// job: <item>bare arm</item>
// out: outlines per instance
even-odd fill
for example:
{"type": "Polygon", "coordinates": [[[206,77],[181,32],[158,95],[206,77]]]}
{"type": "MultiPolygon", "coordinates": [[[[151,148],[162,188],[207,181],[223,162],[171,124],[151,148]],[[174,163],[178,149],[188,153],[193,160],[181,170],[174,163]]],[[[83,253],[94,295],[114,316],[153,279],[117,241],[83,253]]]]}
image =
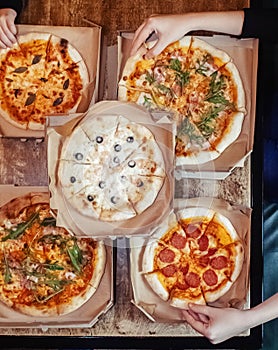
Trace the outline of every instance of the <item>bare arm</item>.
{"type": "Polygon", "coordinates": [[[131,55],[135,54],[138,49],[145,41],[151,33],[155,32],[158,38],[156,45],[146,54],[146,58],[150,58],[154,55],[158,54],[169,44],[179,39],[190,31],[197,30],[202,30],[220,32],[235,35],[239,35],[241,32],[244,20],[244,11],[221,11],[219,12],[197,12],[174,15],[158,15],[152,16],[145,20],[141,26],[136,30],[131,51],[131,55]]]}
{"type": "Polygon", "coordinates": [[[222,342],[248,329],[264,323],[278,317],[278,292],[276,294],[257,306],[248,310],[240,310],[232,308],[217,308],[199,305],[194,304],[190,305],[190,309],[182,311],[185,320],[197,331],[205,336],[214,344],[222,342]]]}

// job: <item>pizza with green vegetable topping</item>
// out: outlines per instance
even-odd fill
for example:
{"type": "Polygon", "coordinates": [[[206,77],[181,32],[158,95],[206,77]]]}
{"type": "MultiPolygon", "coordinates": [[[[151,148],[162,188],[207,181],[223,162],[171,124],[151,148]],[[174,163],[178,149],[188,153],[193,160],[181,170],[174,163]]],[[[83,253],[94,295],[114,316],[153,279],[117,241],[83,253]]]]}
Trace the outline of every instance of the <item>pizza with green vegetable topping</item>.
{"type": "MultiPolygon", "coordinates": [[[[151,59],[144,59],[144,54],[146,50],[142,48],[136,55],[129,58],[124,67],[119,84],[118,95],[119,100],[134,102],[144,106],[151,111],[164,110],[171,112],[177,125],[176,144],[175,151],[177,165],[190,164],[201,164],[216,158],[232,143],[236,140],[241,131],[245,113],[245,94],[241,78],[238,70],[231,58],[227,53],[198,38],[190,36],[186,36],[180,40],[169,45],[158,55],[151,59]]],[[[148,42],[147,47],[153,46],[153,42],[148,42]]]]}
{"type": "Polygon", "coordinates": [[[56,226],[56,221],[49,208],[49,199],[47,193],[29,193],[24,196],[16,198],[5,204],[0,209],[0,301],[6,305],[22,313],[33,316],[56,316],[66,314],[77,309],[93,296],[98,287],[104,271],[106,259],[106,251],[103,243],[90,238],[78,238],[61,227],[56,226]]]}
{"type": "Polygon", "coordinates": [[[85,63],[78,51],[67,40],[48,33],[31,33],[18,36],[17,41],[12,47],[4,50],[0,50],[0,115],[11,124],[22,129],[43,130],[45,122],[45,117],[49,115],[65,114],[75,112],[80,102],[84,88],[88,85],[89,79],[87,68],[85,63]]]}

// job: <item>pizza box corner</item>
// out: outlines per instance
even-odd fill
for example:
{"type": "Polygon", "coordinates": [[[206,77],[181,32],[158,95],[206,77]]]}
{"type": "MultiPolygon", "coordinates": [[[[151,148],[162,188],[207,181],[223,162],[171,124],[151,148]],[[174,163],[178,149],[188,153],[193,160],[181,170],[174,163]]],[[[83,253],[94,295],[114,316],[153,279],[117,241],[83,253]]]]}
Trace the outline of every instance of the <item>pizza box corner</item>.
{"type": "MultiPolygon", "coordinates": [[[[109,311],[114,304],[114,292],[115,272],[114,259],[113,255],[115,254],[113,241],[107,238],[104,241],[106,253],[106,262],[104,272],[99,285],[96,291],[90,299],[76,310],[70,313],[57,317],[47,317],[29,316],[14,310],[1,303],[0,304],[0,327],[5,328],[39,328],[46,332],[48,328],[77,328],[92,327],[103,315],[109,311]]],[[[26,186],[0,185],[0,208],[5,204],[14,199],[25,195],[29,193],[44,192],[48,192],[48,186],[26,186]]]]}
{"type": "MultiPolygon", "coordinates": [[[[45,33],[55,35],[61,38],[67,39],[72,46],[81,54],[87,68],[89,76],[89,81],[85,90],[83,91],[82,96],[77,108],[77,112],[84,112],[93,104],[98,100],[99,96],[100,75],[101,43],[101,34],[102,28],[96,24],[90,23],[91,26],[83,27],[54,26],[34,25],[29,25],[21,24],[17,25],[18,33],[20,35],[24,35],[30,33],[45,33]]],[[[45,130],[30,130],[17,127],[1,117],[0,120],[0,137],[12,137],[25,139],[32,138],[39,138],[43,139],[45,136],[45,130]]]]}
{"type": "MultiPolygon", "coordinates": [[[[250,289],[249,279],[250,257],[250,231],[251,209],[243,206],[229,203],[221,199],[205,197],[198,197],[189,199],[179,198],[175,199],[174,206],[174,212],[181,209],[190,208],[208,208],[214,210],[228,218],[236,230],[243,244],[245,253],[241,273],[228,292],[210,305],[220,307],[227,307],[233,305],[234,307],[246,309],[250,307],[250,289]]],[[[129,240],[130,270],[130,278],[133,291],[133,296],[132,303],[152,321],[155,322],[178,323],[183,322],[181,314],[179,309],[170,305],[168,301],[163,301],[152,289],[148,284],[142,273],[142,261],[145,248],[148,243],[149,238],[139,237],[134,237],[129,240]]],[[[186,336],[193,336],[197,334],[189,326],[186,330],[186,336]]],[[[242,335],[246,335],[245,331],[242,335]]]]}
{"type": "MultiPolygon", "coordinates": [[[[203,164],[182,165],[176,166],[176,173],[179,178],[183,177],[192,178],[211,178],[224,179],[231,174],[236,167],[243,167],[246,160],[252,151],[253,147],[255,122],[256,102],[256,89],[257,75],[258,53],[258,39],[250,38],[242,39],[238,39],[225,35],[216,35],[212,36],[197,36],[201,39],[229,54],[238,69],[244,86],[246,103],[246,113],[244,117],[241,133],[235,141],[223,151],[219,157],[203,164]]],[[[133,36],[133,32],[123,30],[118,32],[118,49],[113,52],[118,61],[117,79],[119,81],[126,61],[129,56],[129,52],[133,36]]]]}

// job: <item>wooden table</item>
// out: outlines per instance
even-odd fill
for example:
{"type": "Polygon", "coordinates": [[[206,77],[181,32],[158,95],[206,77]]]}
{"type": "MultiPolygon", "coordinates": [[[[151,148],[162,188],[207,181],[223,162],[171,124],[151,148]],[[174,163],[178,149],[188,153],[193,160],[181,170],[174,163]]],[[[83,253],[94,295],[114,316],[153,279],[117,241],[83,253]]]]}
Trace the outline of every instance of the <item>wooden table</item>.
{"type": "MultiPolygon", "coordinates": [[[[126,248],[127,241],[123,238],[117,240],[115,290],[116,288],[115,305],[91,328],[82,328],[50,329],[45,332],[40,329],[0,329],[0,335],[7,347],[19,347],[26,346],[35,348],[64,347],[71,348],[75,347],[84,348],[92,347],[107,348],[132,348],[160,347],[196,347],[189,339],[183,339],[185,327],[183,324],[177,324],[153,323],[129,301],[132,299],[132,291],[128,276],[128,252],[126,248]]],[[[188,1],[180,0],[171,1],[149,0],[132,1],[124,0],[64,0],[46,1],[29,0],[27,6],[19,19],[19,23],[26,24],[81,26],[90,26],[88,20],[103,27],[103,33],[108,45],[116,45],[117,30],[136,29],[146,17],[154,13],[178,13],[191,11],[214,10],[235,10],[250,6],[248,0],[217,0],[213,1],[197,0],[188,1]]],[[[44,186],[48,184],[48,178],[46,166],[46,144],[32,139],[23,142],[19,140],[10,138],[0,138],[0,184],[12,184],[32,186],[44,186]]],[[[176,186],[177,193],[182,194],[186,197],[205,196],[216,196],[238,204],[250,206],[251,172],[251,162],[250,157],[243,168],[237,168],[226,180],[214,181],[212,186],[211,180],[203,180],[193,179],[177,181],[176,186]]],[[[199,347],[210,347],[210,343],[202,337],[197,337],[197,343],[199,347]]],[[[253,334],[256,339],[260,340],[260,329],[253,334]]],[[[226,347],[234,347],[234,342],[227,342],[226,347]]]]}

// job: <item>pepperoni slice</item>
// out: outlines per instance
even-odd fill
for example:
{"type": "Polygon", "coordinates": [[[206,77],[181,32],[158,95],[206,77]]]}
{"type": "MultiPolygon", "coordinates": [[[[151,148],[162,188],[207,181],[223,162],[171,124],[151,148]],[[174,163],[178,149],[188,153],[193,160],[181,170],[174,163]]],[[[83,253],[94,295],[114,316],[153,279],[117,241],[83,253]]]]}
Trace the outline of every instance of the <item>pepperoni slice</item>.
{"type": "Polygon", "coordinates": [[[188,263],[186,266],[184,266],[180,267],[180,270],[184,276],[188,273],[189,267],[188,263]]]}
{"type": "Polygon", "coordinates": [[[212,268],[219,270],[224,268],[228,266],[228,261],[227,257],[226,257],[222,255],[212,258],[210,264],[212,268]]]}
{"type": "Polygon", "coordinates": [[[175,254],[171,249],[167,248],[164,249],[160,252],[158,256],[161,261],[166,263],[170,263],[174,261],[175,255],[175,254]]]}
{"type": "Polygon", "coordinates": [[[218,248],[210,248],[208,251],[208,255],[211,256],[216,253],[217,249],[218,248]]]}
{"type": "Polygon", "coordinates": [[[195,224],[189,224],[187,225],[183,225],[183,228],[188,236],[195,239],[199,237],[201,233],[199,225],[195,224]]]}
{"type": "Polygon", "coordinates": [[[164,276],[169,277],[175,276],[174,275],[177,270],[176,266],[172,264],[170,265],[169,265],[161,269],[161,273],[162,272],[164,276]]]}
{"type": "Polygon", "coordinates": [[[183,283],[177,282],[176,287],[181,290],[185,290],[189,288],[189,285],[185,282],[183,283]]]}
{"type": "Polygon", "coordinates": [[[203,275],[203,278],[205,282],[208,286],[213,286],[217,284],[218,280],[218,278],[216,274],[213,270],[209,269],[210,270],[206,270],[203,275]]]}
{"type": "Polygon", "coordinates": [[[186,238],[176,232],[175,232],[172,237],[171,239],[171,243],[175,248],[179,249],[183,249],[185,247],[186,243],[186,238]]]}
{"type": "Polygon", "coordinates": [[[208,237],[204,234],[203,234],[198,241],[199,247],[199,248],[201,251],[205,251],[207,250],[209,245],[209,241],[208,237]]]}
{"type": "Polygon", "coordinates": [[[206,256],[201,256],[199,259],[199,264],[204,267],[208,266],[210,261],[210,259],[208,255],[204,255],[206,256]]]}
{"type": "Polygon", "coordinates": [[[189,286],[190,287],[197,288],[200,284],[200,278],[196,273],[190,272],[185,276],[185,280],[186,282],[189,286]]]}

